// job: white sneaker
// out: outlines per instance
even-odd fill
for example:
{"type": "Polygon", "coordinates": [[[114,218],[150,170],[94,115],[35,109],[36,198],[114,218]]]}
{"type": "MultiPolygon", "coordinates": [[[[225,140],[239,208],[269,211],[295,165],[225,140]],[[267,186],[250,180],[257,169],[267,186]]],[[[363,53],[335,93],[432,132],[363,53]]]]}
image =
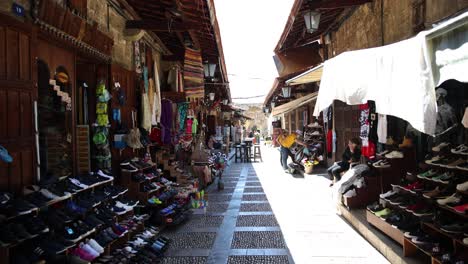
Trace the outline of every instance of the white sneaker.
{"type": "Polygon", "coordinates": [[[47,198],[54,200],[60,198],[60,196],[54,194],[48,190],[46,189],[42,189],[41,188],[40,193],[47,198]]]}
{"type": "Polygon", "coordinates": [[[94,249],[89,245],[87,244],[81,243],[80,245],[80,249],[81,248],[90,254],[94,257],[97,258],[100,254],[99,252],[94,249]]]}
{"type": "Polygon", "coordinates": [[[134,254],[138,252],[134,250],[133,249],[133,248],[129,246],[125,247],[124,250],[128,253],[133,253],[134,254]]]}
{"type": "Polygon", "coordinates": [[[468,146],[467,146],[463,144],[461,145],[460,145],[455,148],[451,149],[451,152],[455,154],[459,154],[466,151],[467,149],[468,151],[468,146]]]}
{"type": "Polygon", "coordinates": [[[127,211],[129,211],[133,209],[133,207],[131,206],[129,206],[120,202],[121,201],[116,201],[115,206],[125,209],[127,211]]]}
{"type": "Polygon", "coordinates": [[[463,243],[466,245],[468,245],[468,237],[467,237],[463,239],[463,243]]]}
{"type": "Polygon", "coordinates": [[[461,200],[461,196],[459,194],[455,193],[454,194],[446,198],[442,199],[439,199],[438,198],[437,203],[441,205],[446,205],[450,203],[459,203],[461,200]]]}
{"type": "Polygon", "coordinates": [[[88,245],[90,246],[96,251],[101,254],[104,253],[104,248],[100,245],[93,239],[91,239],[88,241],[88,245]]]}
{"type": "Polygon", "coordinates": [[[318,136],[322,134],[318,131],[315,131],[310,134],[313,136],[318,136]]]}
{"type": "Polygon", "coordinates": [[[459,191],[464,191],[462,192],[468,191],[468,181],[465,182],[457,185],[456,188],[459,191]]]}
{"type": "Polygon", "coordinates": [[[306,126],[309,126],[307,127],[313,128],[322,127],[317,123],[319,122],[315,122],[313,123],[312,123],[306,126]]]}
{"type": "Polygon", "coordinates": [[[390,197],[390,196],[395,194],[398,192],[391,190],[383,194],[378,195],[380,196],[380,198],[386,199],[384,198],[390,197]]]}
{"type": "Polygon", "coordinates": [[[343,197],[348,198],[355,197],[357,194],[355,190],[356,189],[354,189],[347,191],[343,196],[343,197]]]}
{"type": "Polygon", "coordinates": [[[82,188],[88,188],[89,186],[80,182],[80,181],[74,178],[68,178],[72,183],[82,188]]]}
{"type": "Polygon", "coordinates": [[[105,174],[102,170],[98,170],[97,174],[101,176],[102,177],[104,177],[110,179],[114,179],[114,177],[110,175],[105,174]]]}
{"type": "Polygon", "coordinates": [[[445,147],[449,146],[449,143],[445,142],[443,142],[438,145],[432,148],[432,151],[436,152],[440,152],[442,148],[443,149],[445,147]]]}
{"type": "Polygon", "coordinates": [[[398,151],[393,151],[385,155],[385,157],[390,159],[399,158],[403,158],[404,156],[402,152],[398,151]]]}
{"type": "Polygon", "coordinates": [[[376,154],[379,156],[383,156],[390,152],[389,150],[385,150],[379,153],[376,154]]]}

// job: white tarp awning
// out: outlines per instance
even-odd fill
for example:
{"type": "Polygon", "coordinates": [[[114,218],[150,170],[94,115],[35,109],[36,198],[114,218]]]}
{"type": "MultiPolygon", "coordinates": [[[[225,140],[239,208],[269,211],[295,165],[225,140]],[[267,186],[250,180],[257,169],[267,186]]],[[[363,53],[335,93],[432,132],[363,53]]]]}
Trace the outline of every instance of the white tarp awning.
{"type": "Polygon", "coordinates": [[[305,72],[286,81],[286,84],[291,85],[296,85],[314,82],[320,81],[323,71],[323,64],[321,64],[305,72]]]}
{"type": "MultiPolygon", "coordinates": [[[[436,51],[433,45],[428,45],[431,35],[451,25],[457,24],[462,25],[466,24],[468,12],[445,22],[431,30],[422,32],[412,38],[389,45],[375,48],[353,51],[343,53],[325,62],[318,96],[313,115],[318,116],[320,112],[332,104],[334,100],[339,100],[351,105],[363,104],[370,100],[376,101],[376,111],[381,114],[392,115],[406,120],[416,129],[432,136],[435,132],[437,109],[435,94],[436,83],[434,76],[433,55],[436,51]]],[[[464,52],[463,56],[453,56],[452,63],[457,61],[457,69],[468,69],[468,61],[464,52]]],[[[451,74],[441,74],[445,79],[460,76],[451,74]]],[[[460,81],[467,78],[466,75],[460,81]]]]}

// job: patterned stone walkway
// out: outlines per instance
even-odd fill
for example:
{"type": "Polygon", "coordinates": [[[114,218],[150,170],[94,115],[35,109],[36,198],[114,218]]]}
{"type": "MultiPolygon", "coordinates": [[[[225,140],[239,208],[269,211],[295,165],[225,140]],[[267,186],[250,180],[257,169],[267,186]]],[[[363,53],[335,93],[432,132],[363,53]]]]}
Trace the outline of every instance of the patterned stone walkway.
{"type": "Polygon", "coordinates": [[[173,240],[162,263],[187,264],[209,263],[218,264],[241,264],[245,263],[278,264],[294,263],[287,247],[281,230],[255,171],[251,164],[232,164],[223,177],[225,186],[224,191],[217,191],[214,183],[207,191],[209,204],[206,214],[196,214],[188,221],[180,227],[164,233],[173,240]]]}

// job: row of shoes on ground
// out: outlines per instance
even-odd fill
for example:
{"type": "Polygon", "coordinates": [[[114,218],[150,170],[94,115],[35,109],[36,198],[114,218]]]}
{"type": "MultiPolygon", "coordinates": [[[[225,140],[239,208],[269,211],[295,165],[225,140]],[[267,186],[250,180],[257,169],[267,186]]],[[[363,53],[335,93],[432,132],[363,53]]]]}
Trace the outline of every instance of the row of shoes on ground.
{"type": "Polygon", "coordinates": [[[440,225],[441,230],[450,233],[459,234],[468,233],[468,224],[466,224],[450,217],[444,217],[448,220],[441,224],[439,214],[435,208],[423,202],[414,201],[411,197],[403,196],[399,196],[395,198],[391,197],[395,195],[392,195],[386,198],[389,202],[391,204],[400,208],[400,210],[393,210],[389,208],[379,207],[374,205],[373,207],[368,207],[368,209],[374,212],[376,216],[383,218],[387,218],[390,214],[401,214],[419,217],[415,222],[423,221],[432,222],[440,225]]]}
{"type": "Polygon", "coordinates": [[[127,212],[133,208],[139,202],[123,199],[121,201],[117,201],[113,204],[106,204],[98,208],[94,208],[93,212],[84,218],[84,222],[80,220],[74,222],[75,219],[82,216],[84,212],[89,212],[89,209],[82,208],[73,201],[68,201],[63,210],[59,209],[52,209],[38,217],[27,217],[22,221],[16,222],[8,225],[4,228],[0,229],[0,244],[4,246],[24,241],[24,240],[33,238],[52,229],[58,234],[62,235],[64,239],[71,241],[80,239],[93,229],[88,227],[95,227],[105,225],[112,221],[115,215],[127,212]]]}
{"type": "Polygon", "coordinates": [[[456,169],[467,171],[468,171],[468,161],[465,157],[461,157],[456,155],[450,154],[449,155],[439,154],[440,155],[432,156],[427,156],[425,160],[425,163],[430,165],[434,165],[445,168],[456,169]]]}
{"type": "Polygon", "coordinates": [[[449,151],[454,154],[468,155],[468,146],[464,144],[458,145],[459,146],[454,146],[447,142],[442,142],[436,146],[435,145],[432,149],[433,152],[449,152],[449,151]]]}
{"type": "MultiPolygon", "coordinates": [[[[417,187],[421,185],[417,182],[401,188],[413,191],[417,190],[423,193],[423,197],[427,199],[435,199],[437,203],[441,206],[446,206],[451,208],[455,211],[461,214],[464,214],[468,212],[468,199],[465,199],[461,194],[454,192],[454,188],[450,189],[450,186],[445,187],[445,189],[441,191],[439,186],[435,187],[435,189],[431,190],[424,191],[423,187],[417,187]]],[[[406,208],[409,205],[415,205],[417,209],[420,209],[424,211],[430,211],[431,206],[430,206],[428,201],[418,201],[414,199],[414,196],[406,194],[393,190],[392,190],[380,195],[381,198],[388,201],[391,204],[406,208]]]]}
{"type": "Polygon", "coordinates": [[[422,218],[418,218],[414,215],[408,214],[401,210],[397,210],[388,208],[376,203],[368,206],[367,208],[371,211],[378,217],[383,219],[394,227],[399,229],[405,232],[413,232],[420,229],[421,221],[431,223],[438,227],[441,230],[452,235],[464,237],[464,238],[468,237],[468,223],[463,222],[443,214],[435,212],[422,218]]]}
{"type": "Polygon", "coordinates": [[[170,239],[160,236],[158,238],[159,231],[158,229],[149,227],[129,241],[124,245],[124,247],[116,250],[109,255],[102,256],[102,257],[96,260],[96,263],[106,263],[110,264],[115,263],[153,263],[162,257],[162,252],[165,248],[170,239]]]}

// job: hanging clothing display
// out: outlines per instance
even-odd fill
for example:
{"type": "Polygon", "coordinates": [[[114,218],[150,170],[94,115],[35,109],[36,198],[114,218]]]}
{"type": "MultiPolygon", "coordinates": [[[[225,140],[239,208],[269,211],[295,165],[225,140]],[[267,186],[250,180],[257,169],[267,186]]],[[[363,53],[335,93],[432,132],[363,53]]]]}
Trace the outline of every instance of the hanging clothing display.
{"type": "Polygon", "coordinates": [[[135,70],[137,74],[141,74],[142,72],[142,66],[140,52],[140,48],[139,41],[135,41],[134,44],[134,52],[135,70]]]}
{"type": "Polygon", "coordinates": [[[192,124],[192,134],[195,134],[193,135],[197,134],[198,122],[199,121],[195,118],[194,117],[192,124]]]}
{"type": "Polygon", "coordinates": [[[188,103],[179,103],[178,105],[177,103],[178,112],[179,130],[179,131],[183,131],[185,128],[185,123],[187,115],[188,109],[188,103]]]}
{"type": "Polygon", "coordinates": [[[204,72],[202,59],[201,52],[197,50],[186,48],[185,52],[184,67],[184,89],[186,96],[191,98],[198,97],[204,97],[204,72]]]}
{"type": "Polygon", "coordinates": [[[154,108],[154,117],[153,124],[156,124],[160,122],[161,114],[161,92],[160,87],[159,68],[157,63],[155,60],[154,65],[154,100],[154,104],[153,102],[154,108]]]}
{"type": "Polygon", "coordinates": [[[148,94],[144,93],[143,93],[141,97],[142,110],[141,119],[141,127],[148,131],[150,131],[151,127],[151,117],[150,102],[148,96],[148,94]]]}
{"type": "Polygon", "coordinates": [[[143,68],[143,79],[145,91],[145,93],[148,93],[149,86],[148,75],[148,69],[145,65],[143,68]]]}
{"type": "Polygon", "coordinates": [[[375,155],[375,143],[369,140],[370,128],[370,119],[369,121],[370,113],[370,108],[368,104],[364,104],[360,106],[361,114],[359,119],[360,125],[360,136],[362,144],[361,151],[362,151],[362,155],[366,157],[370,157],[375,155]]]}
{"type": "Polygon", "coordinates": [[[169,70],[169,71],[167,79],[167,83],[171,88],[171,90],[176,91],[177,91],[177,74],[176,67],[174,67],[169,70]]]}
{"type": "Polygon", "coordinates": [[[172,112],[173,114],[172,108],[172,104],[171,100],[163,99],[161,103],[162,108],[161,109],[161,121],[160,121],[162,128],[162,140],[163,144],[169,144],[171,143],[171,139],[172,119],[172,112]]]}
{"type": "Polygon", "coordinates": [[[155,97],[154,86],[153,79],[150,78],[148,81],[149,85],[148,92],[148,97],[150,104],[151,120],[153,126],[156,123],[153,123],[155,115],[154,112],[154,95],[155,97]]]}
{"type": "Polygon", "coordinates": [[[380,143],[385,144],[387,140],[387,117],[386,115],[378,114],[378,123],[377,127],[378,143],[380,143]]]}
{"type": "Polygon", "coordinates": [[[193,120],[190,118],[188,118],[186,122],[186,134],[192,134],[192,128],[193,120]]]}

